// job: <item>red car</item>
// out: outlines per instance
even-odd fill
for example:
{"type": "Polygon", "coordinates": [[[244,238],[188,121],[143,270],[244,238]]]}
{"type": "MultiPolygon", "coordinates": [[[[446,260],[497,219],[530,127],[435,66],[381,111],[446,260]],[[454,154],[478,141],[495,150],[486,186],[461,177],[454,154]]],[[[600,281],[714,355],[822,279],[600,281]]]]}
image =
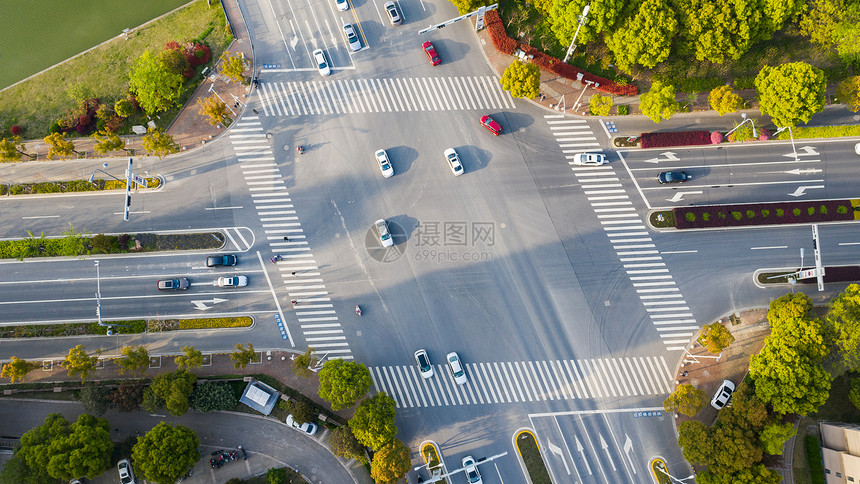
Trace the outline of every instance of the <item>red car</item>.
{"type": "Polygon", "coordinates": [[[502,127],[489,116],[486,115],[480,118],[480,124],[497,136],[501,134],[503,130],[502,127]]]}
{"type": "Polygon", "coordinates": [[[433,44],[427,41],[422,44],[423,49],[431,63],[432,66],[435,66],[441,63],[441,59],[438,55],[433,44]]]}

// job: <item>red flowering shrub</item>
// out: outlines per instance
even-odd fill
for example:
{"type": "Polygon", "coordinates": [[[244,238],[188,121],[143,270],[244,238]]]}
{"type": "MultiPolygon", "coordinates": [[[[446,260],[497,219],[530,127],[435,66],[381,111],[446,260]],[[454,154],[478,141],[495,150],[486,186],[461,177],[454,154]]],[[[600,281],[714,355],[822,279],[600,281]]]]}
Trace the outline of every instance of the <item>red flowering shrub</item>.
{"type": "Polygon", "coordinates": [[[709,131],[681,131],[678,132],[642,133],[640,138],[641,148],[668,147],[679,146],[702,145],[711,144],[709,131]]]}
{"type": "Polygon", "coordinates": [[[762,129],[758,130],[759,135],[758,137],[759,141],[766,141],[770,139],[771,139],[772,135],[768,129],[766,128],[760,128],[762,129]]]}
{"type": "Polygon", "coordinates": [[[119,131],[122,127],[125,121],[123,117],[117,115],[110,118],[105,124],[105,128],[108,132],[115,133],[119,131]]]}
{"type": "Polygon", "coordinates": [[[22,128],[18,125],[14,125],[10,127],[10,132],[13,136],[17,136],[21,134],[22,130],[22,128]]]}
{"type": "Polygon", "coordinates": [[[79,116],[78,121],[78,125],[81,125],[86,126],[91,123],[92,118],[88,115],[87,114],[79,116]]]}
{"type": "Polygon", "coordinates": [[[509,38],[505,30],[504,25],[497,11],[492,10],[485,13],[485,23],[492,42],[497,50],[506,54],[513,54],[517,47],[517,43],[514,39],[509,38]]]}
{"type": "Polygon", "coordinates": [[[183,50],[183,55],[191,66],[194,67],[208,63],[211,58],[211,52],[208,46],[198,43],[192,43],[188,42],[183,50]]]}
{"type": "Polygon", "coordinates": [[[190,79],[194,74],[194,68],[190,67],[182,71],[182,75],[186,78],[190,79]]]}
{"type": "Polygon", "coordinates": [[[165,50],[180,50],[181,46],[178,42],[174,41],[170,41],[165,44],[165,50]]]}
{"type": "Polygon", "coordinates": [[[710,139],[712,144],[718,144],[722,143],[723,139],[723,136],[721,132],[717,131],[710,133],[710,139]]]}

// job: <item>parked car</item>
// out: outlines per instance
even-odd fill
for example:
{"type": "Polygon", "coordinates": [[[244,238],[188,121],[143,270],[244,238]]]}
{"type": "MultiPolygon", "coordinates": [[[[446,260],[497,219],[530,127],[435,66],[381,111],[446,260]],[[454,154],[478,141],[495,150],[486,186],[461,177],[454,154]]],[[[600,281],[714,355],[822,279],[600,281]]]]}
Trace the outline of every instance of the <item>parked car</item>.
{"type": "Polygon", "coordinates": [[[460,385],[465,384],[467,380],[460,358],[456,352],[451,352],[446,355],[446,359],[448,364],[449,369],[456,383],[460,385]]]}
{"type": "Polygon", "coordinates": [[[362,48],[361,43],[355,32],[355,30],[352,24],[347,23],[343,25],[343,30],[346,37],[346,41],[353,52],[359,51],[362,48]]]}
{"type": "Polygon", "coordinates": [[[223,288],[228,288],[243,287],[247,286],[248,282],[247,276],[239,275],[240,276],[224,277],[219,277],[216,283],[217,286],[223,288]]]}
{"type": "Polygon", "coordinates": [[[393,166],[390,161],[386,151],[382,149],[375,152],[375,157],[378,163],[384,178],[392,177],[394,174],[393,166]]]}
{"type": "Polygon", "coordinates": [[[211,256],[207,257],[205,263],[206,267],[231,266],[235,266],[237,263],[237,257],[234,255],[220,255],[216,256],[211,256]]]}
{"type": "Polygon", "coordinates": [[[438,55],[436,51],[435,47],[430,41],[426,41],[421,45],[430,62],[433,67],[441,63],[441,59],[438,55]]]}
{"type": "Polygon", "coordinates": [[[431,378],[434,374],[434,371],[429,359],[426,349],[418,349],[414,354],[414,356],[420,375],[425,379],[431,378]]]}
{"type": "Polygon", "coordinates": [[[285,422],[294,429],[312,436],[315,434],[318,428],[317,424],[312,422],[306,422],[302,424],[298,424],[290,413],[286,418],[285,422]]]}
{"type": "Polygon", "coordinates": [[[482,484],[482,479],[475,460],[471,455],[470,455],[463,458],[462,465],[465,469],[465,473],[469,484],[482,484]]]}
{"type": "Polygon", "coordinates": [[[157,290],[186,290],[190,285],[190,284],[187,278],[182,277],[182,278],[159,280],[157,284],[157,290]]]}
{"type": "Polygon", "coordinates": [[[658,175],[658,182],[662,184],[669,183],[680,183],[685,182],[693,178],[684,171],[676,172],[666,171],[668,172],[663,172],[658,175]]]}
{"type": "Polygon", "coordinates": [[[714,396],[711,401],[711,405],[718,410],[724,407],[730,400],[733,393],[735,389],[735,386],[732,381],[728,380],[724,380],[718,390],[714,396]]]}
{"type": "Polygon", "coordinates": [[[860,155],[860,143],[856,143],[858,144],[855,144],[855,153],[859,155],[860,155]]]}
{"type": "Polygon", "coordinates": [[[394,242],[391,234],[389,231],[387,223],[385,219],[379,219],[374,223],[381,245],[384,247],[388,247],[392,246],[394,242]]]}
{"type": "Polygon", "coordinates": [[[332,72],[325,54],[322,49],[316,49],[313,53],[313,58],[317,65],[320,75],[325,76],[329,76],[332,72]]]}
{"type": "Polygon", "coordinates": [[[480,124],[495,135],[497,136],[501,134],[503,130],[501,126],[488,115],[486,115],[480,118],[480,124]]]}
{"type": "Polygon", "coordinates": [[[579,153],[574,156],[573,161],[574,165],[583,166],[597,166],[605,164],[607,161],[606,156],[602,154],[592,153],[579,153]]]}
{"type": "Polygon", "coordinates": [[[349,4],[347,0],[336,0],[336,5],[339,11],[347,11],[349,8],[349,4]]]}
{"type": "Polygon", "coordinates": [[[394,1],[389,1],[384,4],[384,8],[387,14],[392,25],[398,25],[402,23],[402,17],[397,6],[394,1]]]}
{"type": "Polygon", "coordinates": [[[122,484],[135,484],[134,474],[130,462],[126,459],[122,459],[117,463],[117,467],[120,479],[122,484]]]}
{"type": "Polygon", "coordinates": [[[444,151],[444,155],[446,159],[453,174],[456,176],[462,175],[464,171],[462,164],[457,153],[453,148],[449,148],[444,151]]]}

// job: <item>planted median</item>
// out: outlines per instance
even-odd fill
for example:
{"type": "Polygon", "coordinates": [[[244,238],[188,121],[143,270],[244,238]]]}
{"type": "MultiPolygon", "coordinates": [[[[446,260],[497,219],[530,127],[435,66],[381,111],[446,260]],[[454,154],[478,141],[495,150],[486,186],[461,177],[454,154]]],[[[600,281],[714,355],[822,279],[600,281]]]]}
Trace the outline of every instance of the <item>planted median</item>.
{"type": "Polygon", "coordinates": [[[518,451],[522,457],[525,466],[532,484],[553,484],[539,449],[539,446],[533,433],[529,431],[521,431],[516,438],[516,443],[518,451]]]}
{"type": "Polygon", "coordinates": [[[807,201],[746,204],[714,205],[681,207],[666,211],[655,211],[649,217],[650,224],[656,228],[673,227],[677,229],[694,229],[773,225],[805,224],[829,222],[842,222],[860,220],[860,199],[844,199],[838,200],[807,201]]]}

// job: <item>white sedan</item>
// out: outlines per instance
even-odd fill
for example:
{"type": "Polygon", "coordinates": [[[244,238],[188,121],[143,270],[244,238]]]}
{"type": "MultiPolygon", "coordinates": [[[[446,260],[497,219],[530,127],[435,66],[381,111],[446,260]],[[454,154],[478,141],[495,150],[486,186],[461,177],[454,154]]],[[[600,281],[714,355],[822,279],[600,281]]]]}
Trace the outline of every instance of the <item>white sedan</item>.
{"type": "Polygon", "coordinates": [[[380,219],[375,222],[375,226],[380,242],[383,247],[388,247],[392,246],[394,242],[385,219],[380,219]]]}
{"type": "Polygon", "coordinates": [[[449,148],[444,151],[444,155],[446,159],[453,174],[456,176],[462,175],[464,173],[464,169],[457,153],[453,148],[449,148]]]}
{"type": "Polygon", "coordinates": [[[285,421],[288,425],[294,429],[312,436],[315,434],[318,428],[316,423],[310,422],[306,422],[302,424],[298,424],[294,419],[291,414],[287,416],[285,421]]]}
{"type": "Polygon", "coordinates": [[[597,166],[602,165],[606,163],[606,156],[602,154],[590,153],[579,153],[574,156],[573,161],[574,165],[585,166],[597,166]]]}
{"type": "Polygon", "coordinates": [[[319,73],[323,76],[327,76],[331,74],[331,69],[329,65],[328,61],[322,49],[318,49],[312,52],[313,58],[315,63],[317,64],[319,73]]]}
{"type": "Polygon", "coordinates": [[[375,157],[378,163],[383,176],[383,177],[387,178],[393,176],[394,174],[393,166],[390,161],[386,151],[382,149],[375,152],[375,157]]]}
{"type": "Polygon", "coordinates": [[[346,23],[348,24],[344,24],[343,29],[347,42],[353,52],[359,51],[362,48],[361,43],[355,32],[355,30],[352,24],[346,23]]]}
{"type": "Polygon", "coordinates": [[[463,458],[462,465],[465,469],[465,473],[469,484],[482,484],[482,479],[475,460],[471,455],[470,455],[463,458]]]}
{"type": "Polygon", "coordinates": [[[336,0],[336,4],[339,11],[347,11],[349,8],[349,4],[347,0],[336,0]]]}
{"type": "Polygon", "coordinates": [[[465,384],[467,382],[467,378],[461,360],[456,352],[451,352],[446,355],[446,359],[448,364],[449,369],[456,383],[459,385],[465,384]]]}
{"type": "Polygon", "coordinates": [[[248,279],[247,276],[241,275],[240,276],[226,277],[219,277],[216,284],[218,287],[225,288],[245,287],[248,283],[248,279]]]}

